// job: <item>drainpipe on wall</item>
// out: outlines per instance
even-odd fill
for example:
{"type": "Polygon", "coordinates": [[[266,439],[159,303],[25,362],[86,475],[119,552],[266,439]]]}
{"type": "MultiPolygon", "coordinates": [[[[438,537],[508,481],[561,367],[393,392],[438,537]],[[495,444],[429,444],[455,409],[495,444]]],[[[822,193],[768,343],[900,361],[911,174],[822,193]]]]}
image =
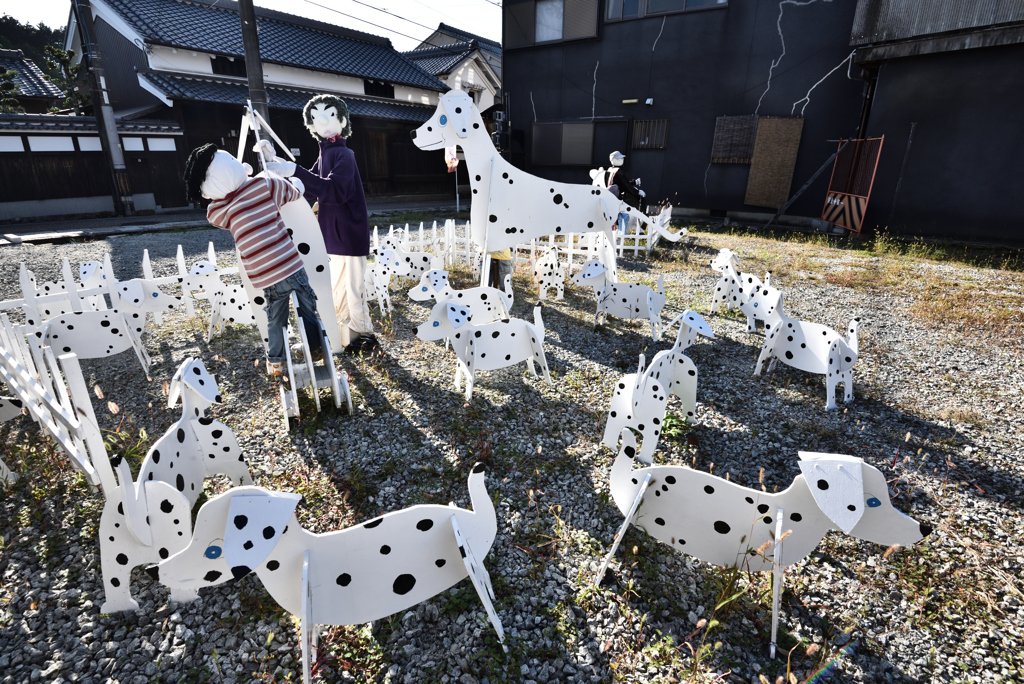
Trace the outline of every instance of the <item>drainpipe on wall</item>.
{"type": "Polygon", "coordinates": [[[868,66],[861,69],[860,79],[865,81],[862,110],[856,138],[866,138],[870,114],[879,73],[879,67],[873,66],[868,66]]]}
{"type": "Polygon", "coordinates": [[[118,133],[114,114],[109,98],[101,59],[97,45],[92,40],[91,30],[93,23],[92,10],[89,0],[73,0],[71,4],[79,29],[83,53],[82,57],[89,75],[93,109],[100,135],[101,147],[111,174],[112,196],[115,212],[120,215],[130,216],[135,214],[128,176],[118,133]]]}

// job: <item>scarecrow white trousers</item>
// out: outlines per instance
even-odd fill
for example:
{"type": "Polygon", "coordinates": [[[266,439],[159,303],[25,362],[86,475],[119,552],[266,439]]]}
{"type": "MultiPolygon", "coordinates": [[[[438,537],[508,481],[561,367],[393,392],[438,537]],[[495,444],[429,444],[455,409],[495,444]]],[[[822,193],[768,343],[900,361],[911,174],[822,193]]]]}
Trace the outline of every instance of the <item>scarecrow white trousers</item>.
{"type": "Polygon", "coordinates": [[[333,279],[332,288],[333,301],[339,323],[346,324],[354,336],[373,334],[373,325],[365,298],[365,271],[367,267],[367,257],[336,255],[331,254],[329,259],[333,279]]]}

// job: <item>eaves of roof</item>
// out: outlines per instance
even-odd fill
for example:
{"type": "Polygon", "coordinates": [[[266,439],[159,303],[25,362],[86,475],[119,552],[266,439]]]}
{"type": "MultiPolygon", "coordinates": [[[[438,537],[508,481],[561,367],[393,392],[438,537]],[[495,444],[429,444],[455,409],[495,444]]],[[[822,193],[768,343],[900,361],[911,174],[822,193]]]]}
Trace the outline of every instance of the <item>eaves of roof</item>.
{"type": "Polygon", "coordinates": [[[403,53],[404,56],[416,64],[425,71],[435,76],[442,76],[450,74],[453,70],[469,56],[479,48],[473,43],[456,43],[443,46],[418,49],[403,53]]]}
{"type": "MultiPolygon", "coordinates": [[[[98,129],[95,117],[89,116],[56,115],[48,114],[0,114],[0,131],[7,132],[46,133],[97,133],[98,129]]],[[[143,119],[131,120],[117,119],[117,130],[121,133],[140,133],[174,135],[181,135],[182,131],[179,125],[172,121],[148,120],[143,119]]]]}
{"type": "MultiPolygon", "coordinates": [[[[249,94],[246,80],[215,76],[203,76],[146,70],[138,72],[139,78],[144,79],[156,90],[162,93],[168,100],[182,100],[244,106],[249,94]]],[[[435,107],[354,96],[348,93],[335,93],[348,104],[351,115],[397,121],[403,121],[420,123],[430,118],[435,111],[435,107]]],[[[270,107],[300,111],[312,97],[323,92],[271,85],[266,85],[270,107]]]]}
{"type": "MultiPolygon", "coordinates": [[[[389,40],[280,13],[259,9],[257,15],[262,59],[267,62],[376,80],[443,92],[447,86],[408,60],[393,48],[389,40]]],[[[150,44],[235,56],[244,56],[239,19],[235,3],[224,0],[218,5],[197,0],[100,0],[108,5],[150,44]]]]}
{"type": "Polygon", "coordinates": [[[442,22],[439,25],[437,31],[446,34],[463,41],[468,42],[473,40],[477,41],[482,49],[495,55],[501,58],[502,48],[500,43],[466,31],[453,27],[442,22]]]}

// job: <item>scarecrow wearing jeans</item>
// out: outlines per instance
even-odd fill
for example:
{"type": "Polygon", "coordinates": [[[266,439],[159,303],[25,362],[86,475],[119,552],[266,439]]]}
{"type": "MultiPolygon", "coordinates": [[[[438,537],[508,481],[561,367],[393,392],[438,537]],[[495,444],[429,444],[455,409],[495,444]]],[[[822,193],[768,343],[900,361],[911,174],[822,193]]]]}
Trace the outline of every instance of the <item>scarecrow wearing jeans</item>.
{"type": "Polygon", "coordinates": [[[320,152],[317,162],[308,170],[292,162],[276,160],[267,164],[268,169],[284,177],[295,176],[304,184],[306,200],[319,202],[318,220],[331,261],[334,302],[339,321],[347,325],[355,337],[346,348],[347,353],[371,351],[378,346],[365,297],[365,273],[370,242],[368,215],[362,183],[353,152],[348,148],[346,140],[352,133],[348,107],[339,97],[324,94],[313,97],[303,108],[304,123],[319,144],[320,152]]]}

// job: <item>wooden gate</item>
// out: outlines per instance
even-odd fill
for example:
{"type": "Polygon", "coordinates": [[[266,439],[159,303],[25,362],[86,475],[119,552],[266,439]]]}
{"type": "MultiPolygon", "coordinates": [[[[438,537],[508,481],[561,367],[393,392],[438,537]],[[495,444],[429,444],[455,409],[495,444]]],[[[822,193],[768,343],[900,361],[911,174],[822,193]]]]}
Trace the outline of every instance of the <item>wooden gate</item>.
{"type": "Polygon", "coordinates": [[[860,234],[866,209],[873,185],[884,137],[864,139],[852,139],[843,149],[844,140],[839,141],[840,149],[835,161],[826,199],[822,214],[822,219],[843,227],[858,235],[860,234]]]}

